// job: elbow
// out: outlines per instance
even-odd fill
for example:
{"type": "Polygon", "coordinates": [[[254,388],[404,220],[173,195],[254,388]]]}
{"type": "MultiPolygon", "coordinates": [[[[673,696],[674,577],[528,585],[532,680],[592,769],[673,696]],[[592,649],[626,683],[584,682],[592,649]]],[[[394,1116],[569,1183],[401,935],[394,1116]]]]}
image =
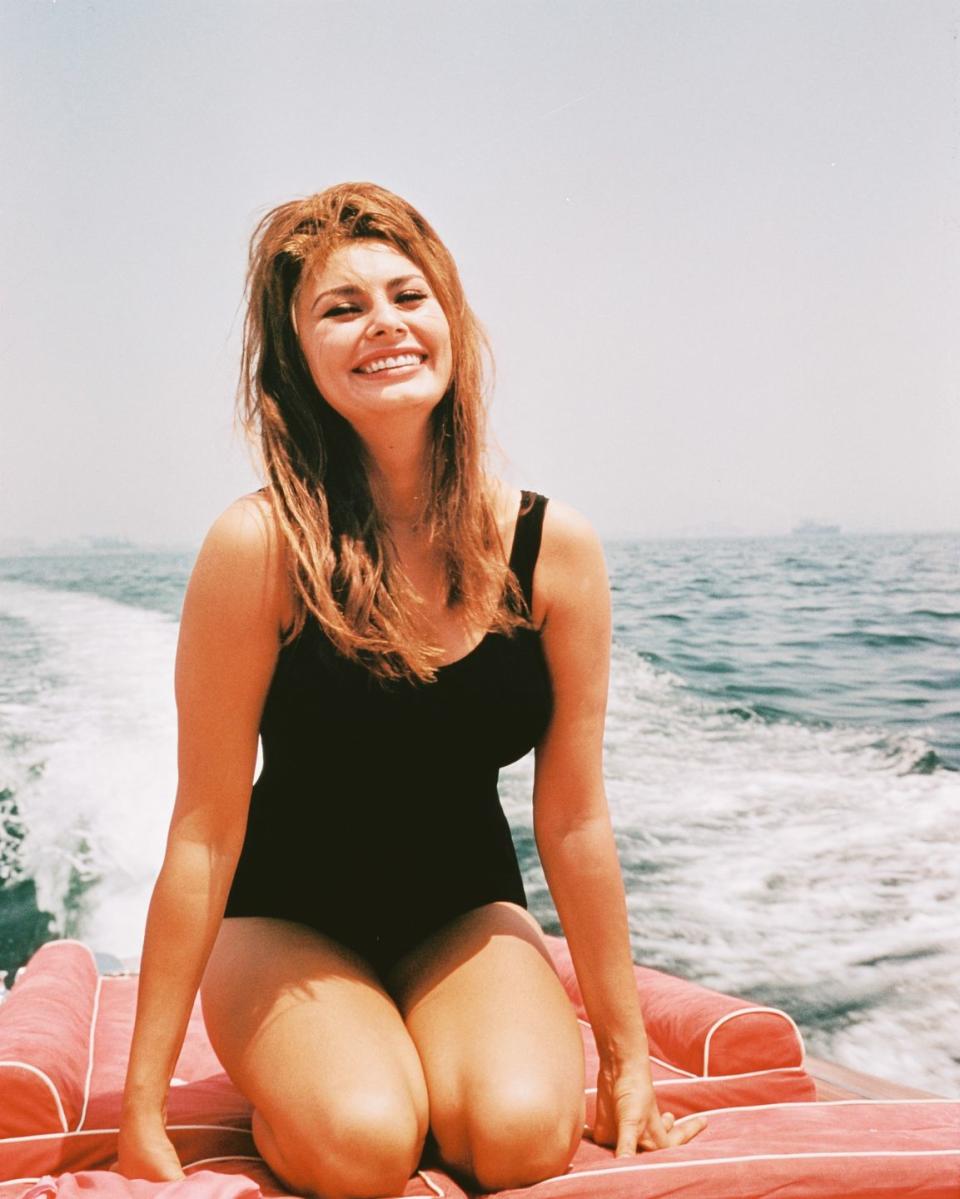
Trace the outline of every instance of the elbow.
{"type": "Polygon", "coordinates": [[[216,893],[222,890],[225,895],[234,875],[242,846],[242,835],[227,834],[219,837],[199,838],[172,828],[158,881],[187,892],[203,891],[216,893]]]}
{"type": "Polygon", "coordinates": [[[605,805],[602,810],[534,810],[534,834],[541,857],[570,848],[575,852],[583,852],[587,847],[612,839],[612,831],[605,805]]]}

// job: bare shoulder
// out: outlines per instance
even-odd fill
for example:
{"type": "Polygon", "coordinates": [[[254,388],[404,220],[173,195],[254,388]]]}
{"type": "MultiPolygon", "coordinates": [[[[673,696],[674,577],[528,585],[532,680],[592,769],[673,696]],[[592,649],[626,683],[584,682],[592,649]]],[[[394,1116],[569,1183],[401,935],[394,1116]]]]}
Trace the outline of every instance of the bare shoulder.
{"type": "Polygon", "coordinates": [[[285,627],[289,606],[289,587],[286,574],[284,546],[275,522],[269,500],[263,493],[255,492],[243,496],[232,502],[213,522],[203,542],[191,577],[188,598],[224,607],[223,615],[240,610],[273,622],[277,628],[285,627]]]}
{"type": "Polygon", "coordinates": [[[543,548],[549,555],[563,558],[570,557],[603,555],[600,540],[591,522],[580,512],[569,504],[551,498],[545,508],[543,534],[543,548]]]}
{"type": "Polygon", "coordinates": [[[535,609],[539,598],[543,617],[549,619],[552,612],[564,607],[583,603],[585,597],[608,594],[608,586],[604,555],[600,539],[591,522],[573,506],[551,498],[545,508],[542,541],[535,582],[535,609]]]}
{"type": "Polygon", "coordinates": [[[543,647],[553,686],[554,712],[546,742],[540,747],[541,759],[563,764],[563,771],[568,772],[574,747],[588,745],[594,754],[602,739],[603,716],[606,704],[612,615],[610,590],[601,542],[589,519],[571,506],[551,499],[545,509],[542,543],[534,580],[534,621],[541,630],[543,647]]]}
{"type": "Polygon", "coordinates": [[[268,498],[260,492],[253,492],[237,498],[215,519],[205,539],[202,552],[236,554],[253,558],[268,555],[276,540],[276,532],[268,498]]]}

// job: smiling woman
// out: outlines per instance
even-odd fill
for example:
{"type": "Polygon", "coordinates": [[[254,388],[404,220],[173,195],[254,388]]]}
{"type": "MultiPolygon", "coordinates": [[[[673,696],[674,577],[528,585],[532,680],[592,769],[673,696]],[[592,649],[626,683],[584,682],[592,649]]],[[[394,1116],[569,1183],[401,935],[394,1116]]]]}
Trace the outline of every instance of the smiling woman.
{"type": "Polygon", "coordinates": [[[253,238],[240,404],[243,418],[261,448],[267,486],[233,504],[215,523],[201,549],[184,602],[176,669],[180,779],[164,862],[150,903],[119,1145],[119,1168],[131,1177],[176,1178],[183,1174],[164,1126],[166,1094],[198,989],[211,1042],[225,1069],[253,1106],[253,1133],[266,1162],[297,1193],[354,1197],[396,1194],[416,1167],[429,1134],[446,1165],[484,1190],[520,1186],[564,1171],[579,1143],[584,1119],[584,1059],[577,1019],[527,901],[497,787],[498,770],[535,747],[534,817],[538,845],[600,1052],[594,1139],[623,1153],[684,1143],[703,1127],[658,1111],[630,956],[623,889],[605,800],[601,757],[610,639],[609,589],[597,536],[576,512],[529,492],[517,493],[486,471],[481,336],[449,253],[423,218],[403,200],[371,184],[346,184],[268,213],[253,238]],[[263,742],[263,771],[253,783],[258,735],[263,742]]]}
{"type": "Polygon", "coordinates": [[[456,609],[458,626],[507,632],[523,622],[521,597],[503,556],[504,531],[512,527],[512,495],[484,471],[485,419],[483,364],[486,341],[463,293],[454,260],[427,222],[404,201],[379,187],[348,184],[278,208],[264,218],[253,238],[241,408],[248,433],[260,446],[270,487],[265,492],[290,554],[294,595],[289,632],[297,637],[307,612],[317,619],[338,650],[383,677],[429,679],[447,651],[436,643],[431,617],[443,619],[449,606],[456,609]],[[420,363],[370,369],[403,352],[417,356],[420,363]],[[399,570],[398,539],[412,552],[399,570]],[[417,560],[425,545],[439,570],[417,560]]]}
{"type": "Polygon", "coordinates": [[[449,326],[440,303],[415,265],[390,245],[360,243],[335,250],[322,271],[313,271],[300,290],[293,314],[305,360],[318,392],[368,443],[385,416],[394,421],[402,410],[410,421],[421,423],[441,400],[451,381],[452,361],[449,326]]]}

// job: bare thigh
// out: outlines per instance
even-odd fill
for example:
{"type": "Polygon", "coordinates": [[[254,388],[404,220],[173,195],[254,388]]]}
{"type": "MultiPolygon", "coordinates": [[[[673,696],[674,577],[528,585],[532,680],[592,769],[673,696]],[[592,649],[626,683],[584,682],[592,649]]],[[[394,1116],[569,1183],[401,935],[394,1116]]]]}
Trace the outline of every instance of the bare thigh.
{"type": "Polygon", "coordinates": [[[513,904],[499,901],[462,915],[400,961],[388,980],[419,1053],[429,1093],[432,1130],[444,1160],[489,1190],[523,1186],[564,1171],[581,1137],[584,1117],[584,1067],[582,1042],[576,1015],[553,968],[538,924],[527,912],[513,904]]]}
{"type": "Polygon", "coordinates": [[[400,1194],[419,1159],[428,1124],[427,1091],[417,1051],[394,1002],[362,958],[304,925],[267,917],[237,917],[224,920],[201,985],[202,1011],[213,1048],[231,1079],[254,1106],[253,1131],[258,1147],[270,1166],[292,1189],[330,1197],[400,1194]]]}

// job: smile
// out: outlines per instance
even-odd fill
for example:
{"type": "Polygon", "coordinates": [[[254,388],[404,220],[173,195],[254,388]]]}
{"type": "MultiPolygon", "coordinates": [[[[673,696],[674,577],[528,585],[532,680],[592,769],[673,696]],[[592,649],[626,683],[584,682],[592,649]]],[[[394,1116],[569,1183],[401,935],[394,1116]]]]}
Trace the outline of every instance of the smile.
{"type": "Polygon", "coordinates": [[[390,356],[367,363],[355,369],[355,373],[372,374],[397,368],[406,368],[412,366],[419,366],[426,359],[426,355],[422,355],[410,353],[406,353],[395,356],[390,356]]]}

